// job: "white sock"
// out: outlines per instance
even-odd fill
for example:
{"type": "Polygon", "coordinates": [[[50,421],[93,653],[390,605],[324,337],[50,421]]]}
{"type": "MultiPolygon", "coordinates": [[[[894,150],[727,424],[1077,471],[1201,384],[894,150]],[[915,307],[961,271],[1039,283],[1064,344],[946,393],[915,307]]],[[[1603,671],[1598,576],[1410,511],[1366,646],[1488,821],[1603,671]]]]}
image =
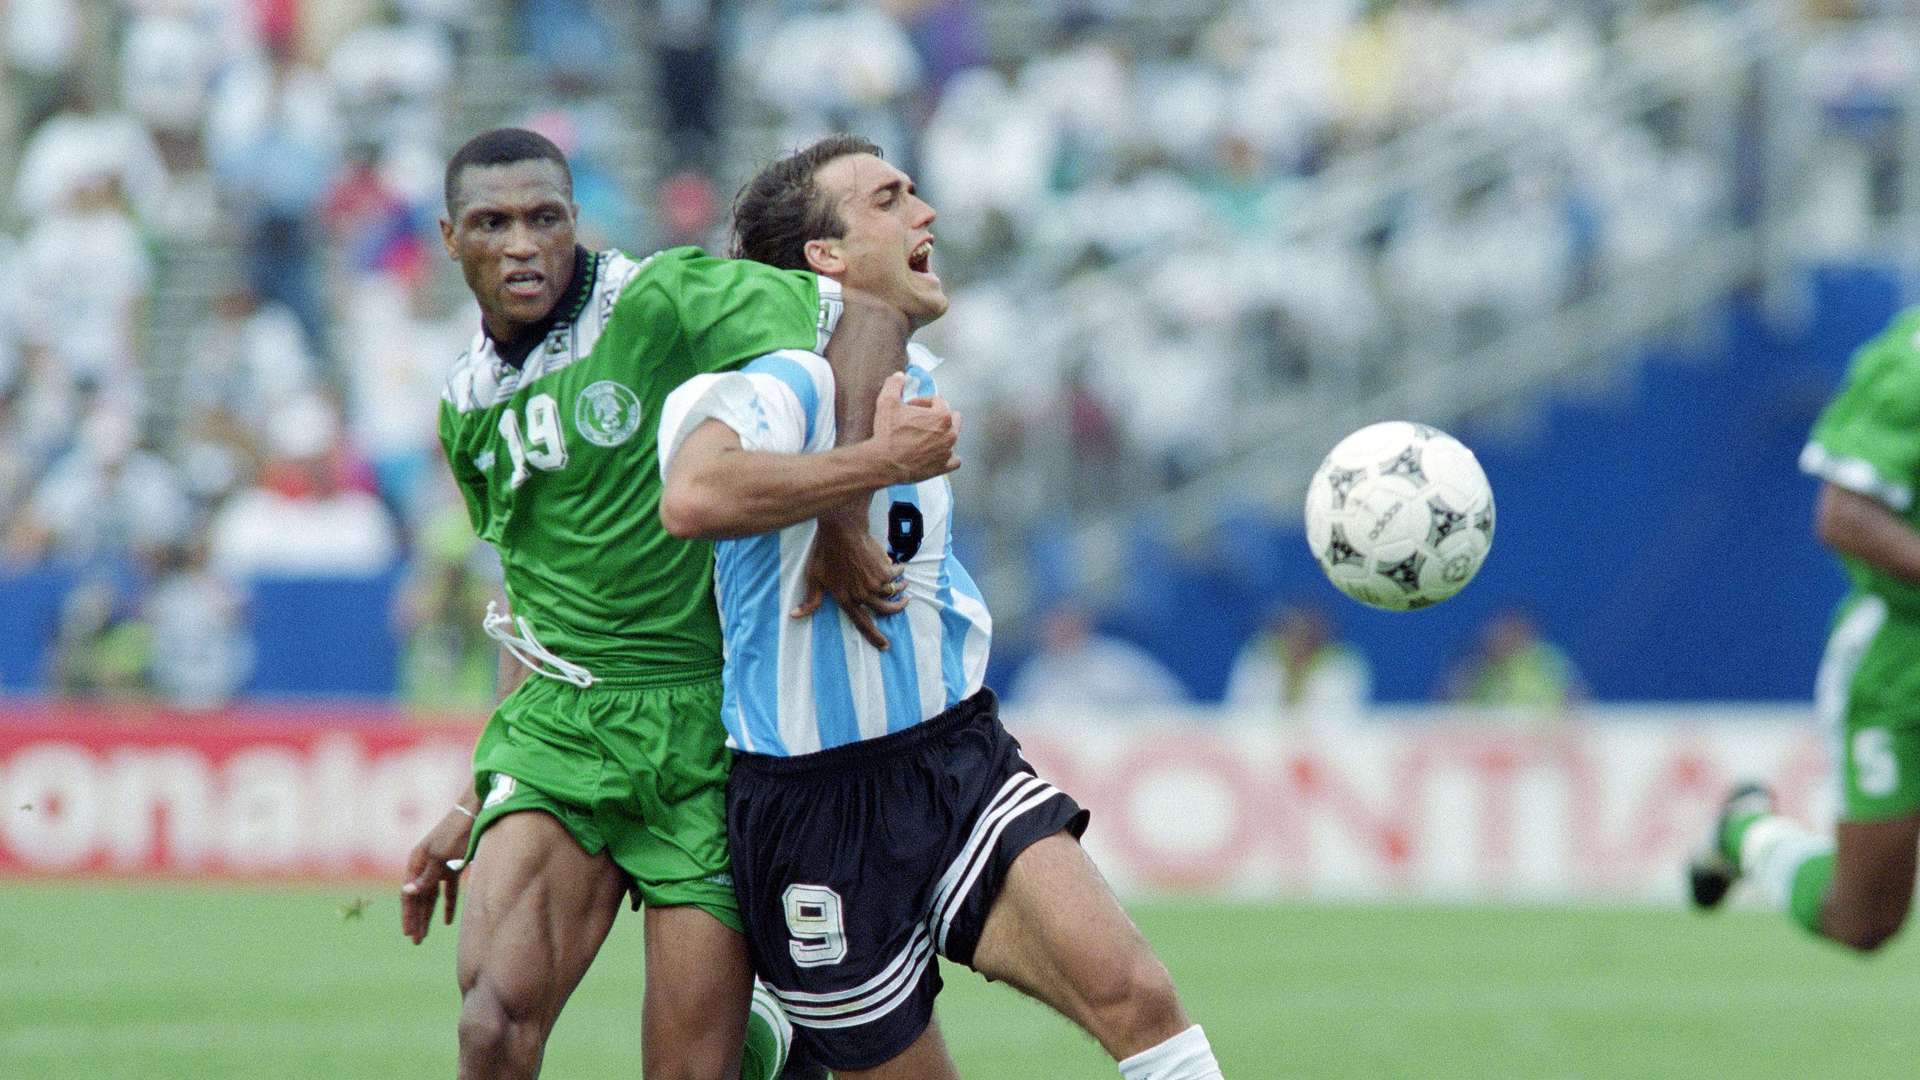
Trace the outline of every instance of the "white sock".
{"type": "Polygon", "coordinates": [[[1790,911],[1794,878],[1806,859],[1831,852],[1834,847],[1832,837],[1814,832],[1785,817],[1771,814],[1755,822],[1747,828],[1740,845],[1739,864],[1742,874],[1756,884],[1772,905],[1783,911],[1790,911]]]}
{"type": "Polygon", "coordinates": [[[1202,1028],[1195,1025],[1157,1045],[1119,1062],[1119,1071],[1124,1080],[1223,1080],[1221,1071],[1202,1028]]]}

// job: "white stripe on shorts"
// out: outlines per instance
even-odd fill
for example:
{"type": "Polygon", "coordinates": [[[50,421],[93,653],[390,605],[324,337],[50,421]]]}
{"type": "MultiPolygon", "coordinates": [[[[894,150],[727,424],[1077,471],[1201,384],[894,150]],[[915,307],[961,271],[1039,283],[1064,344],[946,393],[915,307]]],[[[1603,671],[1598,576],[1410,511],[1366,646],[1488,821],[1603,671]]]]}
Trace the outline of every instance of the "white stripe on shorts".
{"type": "Polygon", "coordinates": [[[1052,785],[1028,773],[1018,773],[1007,781],[975,824],[961,853],[949,867],[937,885],[929,923],[936,931],[936,941],[940,952],[945,955],[951,926],[964,900],[991,859],[994,848],[1007,827],[1016,819],[1062,793],[1052,785]]]}
{"type": "Polygon", "coordinates": [[[818,1030],[851,1027],[875,1021],[895,1010],[910,997],[933,958],[932,943],[923,926],[914,935],[907,948],[878,976],[852,990],[831,994],[818,994],[784,991],[776,987],[769,987],[780,1002],[791,1024],[818,1030]]]}

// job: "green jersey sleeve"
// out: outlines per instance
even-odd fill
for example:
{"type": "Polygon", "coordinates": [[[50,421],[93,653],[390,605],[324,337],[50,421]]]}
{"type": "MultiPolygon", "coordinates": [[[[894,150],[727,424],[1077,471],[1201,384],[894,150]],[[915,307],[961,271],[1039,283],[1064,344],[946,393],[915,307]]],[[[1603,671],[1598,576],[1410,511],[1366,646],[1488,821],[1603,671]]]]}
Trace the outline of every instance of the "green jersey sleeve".
{"type": "Polygon", "coordinates": [[[451,401],[443,400],[440,406],[438,425],[441,444],[452,475],[461,494],[476,536],[489,538],[490,504],[486,489],[486,467],[491,462],[475,461],[472,449],[465,444],[461,415],[451,401]]]}
{"type": "Polygon", "coordinates": [[[672,385],[699,374],[733,370],[762,355],[786,349],[822,351],[841,310],[837,282],[807,272],[782,270],[754,261],[718,258],[691,247],[663,251],[650,258],[617,300],[612,322],[629,326],[676,327],[680,340],[668,353],[666,362],[677,366],[667,381],[672,385]]]}
{"type": "Polygon", "coordinates": [[[1862,347],[1855,357],[1843,387],[1818,418],[1800,461],[1802,470],[1834,485],[1875,499],[1897,513],[1905,514],[1914,507],[1914,487],[1920,476],[1920,339],[1920,308],[1902,315],[1888,330],[1862,347]]]}

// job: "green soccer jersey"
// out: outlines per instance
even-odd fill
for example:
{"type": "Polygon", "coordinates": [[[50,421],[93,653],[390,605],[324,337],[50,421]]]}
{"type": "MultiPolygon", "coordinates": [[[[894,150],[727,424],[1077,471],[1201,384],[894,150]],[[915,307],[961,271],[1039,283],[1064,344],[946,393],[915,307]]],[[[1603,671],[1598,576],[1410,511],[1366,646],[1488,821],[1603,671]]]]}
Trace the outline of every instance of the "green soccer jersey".
{"type": "MultiPolygon", "coordinates": [[[[1920,307],[1903,312],[1885,331],[1861,347],[1853,359],[1843,387],[1818,418],[1799,461],[1802,470],[1832,484],[1877,500],[1920,531],[1920,509],[1915,506],[1914,488],[1920,481],[1920,307]]],[[[1855,591],[1883,596],[1896,609],[1920,614],[1920,587],[1900,580],[1850,556],[1841,558],[1855,591]]]]}
{"type": "Polygon", "coordinates": [[[695,374],[731,369],[780,349],[822,350],[840,311],[838,288],[828,279],[679,247],[636,262],[617,252],[582,253],[551,329],[517,369],[505,361],[484,331],[456,363],[444,394],[439,419],[440,438],[477,534],[499,550],[511,612],[532,632],[533,654],[585,667],[596,680],[637,685],[678,681],[719,670],[722,638],[713,600],[711,544],[674,539],[658,521],[657,422],[664,397],[695,374]]]}

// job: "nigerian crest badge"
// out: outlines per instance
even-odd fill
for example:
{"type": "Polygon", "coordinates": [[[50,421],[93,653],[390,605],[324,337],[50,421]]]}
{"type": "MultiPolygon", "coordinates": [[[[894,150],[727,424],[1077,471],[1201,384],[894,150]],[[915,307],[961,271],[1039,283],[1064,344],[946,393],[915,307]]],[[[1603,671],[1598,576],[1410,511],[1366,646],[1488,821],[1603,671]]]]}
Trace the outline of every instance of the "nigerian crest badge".
{"type": "Polygon", "coordinates": [[[615,447],[627,441],[637,430],[641,421],[641,404],[635,392],[617,382],[603,379],[584,388],[577,398],[574,418],[576,428],[588,441],[603,447],[615,447]]]}

